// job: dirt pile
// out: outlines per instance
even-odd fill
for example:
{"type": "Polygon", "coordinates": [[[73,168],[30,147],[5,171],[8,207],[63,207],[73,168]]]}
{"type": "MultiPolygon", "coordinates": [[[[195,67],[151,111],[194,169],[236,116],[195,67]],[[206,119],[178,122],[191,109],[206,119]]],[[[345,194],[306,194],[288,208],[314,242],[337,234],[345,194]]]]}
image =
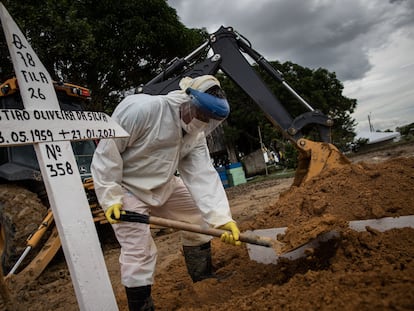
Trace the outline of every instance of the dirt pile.
{"type": "Polygon", "coordinates": [[[385,217],[394,217],[402,215],[409,215],[414,213],[414,196],[410,195],[413,188],[414,180],[413,176],[414,158],[399,158],[379,164],[370,164],[364,163],[352,164],[341,169],[324,172],[301,187],[291,187],[288,192],[282,194],[276,204],[272,205],[260,215],[258,215],[257,220],[250,225],[254,228],[288,226],[288,230],[282,241],[294,247],[311,240],[321,233],[337,228],[341,230],[346,226],[346,221],[354,220],[375,219],[385,217]]]}
{"type": "MultiPolygon", "coordinates": [[[[298,261],[281,261],[276,265],[263,265],[250,261],[244,248],[233,248],[214,243],[215,264],[220,280],[208,280],[192,285],[185,274],[184,263],[180,258],[170,263],[168,275],[159,275],[155,287],[155,300],[160,310],[334,310],[410,310],[414,309],[414,242],[413,237],[414,229],[393,229],[384,233],[372,229],[361,233],[349,230],[344,230],[340,239],[331,241],[298,261]]],[[[300,228],[312,224],[313,219],[337,219],[342,221],[414,214],[414,198],[412,194],[414,187],[414,158],[398,158],[379,164],[354,164],[347,168],[326,173],[300,188],[292,188],[282,194],[279,200],[257,215],[255,220],[245,222],[241,224],[242,230],[251,229],[288,226],[292,228],[300,228]]],[[[299,237],[304,233],[298,230],[299,237]]]]}
{"type": "MultiPolygon", "coordinates": [[[[282,259],[275,265],[264,265],[250,260],[245,247],[226,246],[217,239],[213,239],[213,262],[218,279],[211,279],[193,284],[186,271],[183,257],[180,250],[178,232],[155,237],[159,252],[158,267],[153,292],[153,297],[157,310],[336,310],[414,310],[414,229],[406,228],[381,232],[368,228],[367,232],[359,232],[343,229],[339,239],[332,240],[307,253],[306,257],[293,261],[282,259]]],[[[301,187],[290,187],[292,179],[251,183],[232,188],[227,190],[233,212],[242,230],[262,229],[274,227],[289,227],[290,233],[288,240],[298,243],[304,236],[317,233],[310,231],[300,231],[305,227],[314,226],[322,220],[329,226],[343,225],[346,221],[405,215],[414,215],[414,157],[401,157],[378,163],[358,163],[337,171],[326,172],[301,187]]],[[[19,300],[27,310],[78,310],[76,300],[65,263],[57,261],[37,280],[30,283],[18,293],[19,300]]],[[[119,248],[105,248],[105,258],[120,310],[127,310],[124,290],[120,282],[118,262],[119,248]]]]}

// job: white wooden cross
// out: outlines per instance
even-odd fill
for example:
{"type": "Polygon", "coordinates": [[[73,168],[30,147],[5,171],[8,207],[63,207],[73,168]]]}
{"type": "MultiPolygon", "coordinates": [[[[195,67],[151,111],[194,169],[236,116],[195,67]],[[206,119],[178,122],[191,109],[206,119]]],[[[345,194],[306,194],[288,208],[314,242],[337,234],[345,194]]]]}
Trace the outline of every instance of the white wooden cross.
{"type": "Polygon", "coordinates": [[[126,132],[105,114],[96,112],[62,112],[60,108],[50,75],[2,3],[0,1],[0,17],[10,52],[24,105],[26,110],[4,109],[0,111],[0,146],[23,144],[34,144],[39,164],[71,277],[80,310],[113,311],[118,309],[90,209],[82,183],[70,141],[75,140],[96,139],[129,136],[126,132]]]}

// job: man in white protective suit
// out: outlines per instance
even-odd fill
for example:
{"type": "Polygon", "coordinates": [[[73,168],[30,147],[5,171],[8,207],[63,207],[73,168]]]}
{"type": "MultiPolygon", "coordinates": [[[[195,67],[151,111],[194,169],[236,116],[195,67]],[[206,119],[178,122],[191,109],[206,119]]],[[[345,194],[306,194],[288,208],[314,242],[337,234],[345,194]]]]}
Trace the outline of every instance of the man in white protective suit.
{"type": "MultiPolygon", "coordinates": [[[[193,78],[185,77],[180,82],[180,90],[173,91],[165,95],[153,95],[139,94],[128,96],[117,106],[111,117],[131,135],[127,138],[106,139],[99,142],[91,167],[96,193],[107,219],[111,223],[121,247],[121,253],[119,259],[122,283],[125,287],[130,310],[154,310],[151,294],[151,287],[153,283],[157,252],[148,224],[120,221],[121,211],[129,211],[228,230],[220,237],[223,242],[234,245],[240,245],[239,237],[240,231],[232,217],[225,191],[218,174],[212,164],[206,142],[206,136],[221,122],[228,116],[230,109],[219,82],[215,77],[208,75],[193,78]],[[174,173],[179,172],[179,177],[174,173]]],[[[194,282],[213,277],[211,258],[210,236],[182,231],[181,235],[184,255],[188,272],[194,282]]]]}

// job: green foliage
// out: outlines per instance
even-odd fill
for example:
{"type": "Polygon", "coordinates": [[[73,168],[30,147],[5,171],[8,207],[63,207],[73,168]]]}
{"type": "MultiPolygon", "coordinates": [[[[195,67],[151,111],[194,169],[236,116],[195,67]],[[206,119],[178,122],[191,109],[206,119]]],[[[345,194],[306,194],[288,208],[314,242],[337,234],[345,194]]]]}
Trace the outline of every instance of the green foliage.
{"type": "Polygon", "coordinates": [[[402,135],[400,136],[414,135],[414,123],[413,123],[399,127],[396,128],[396,132],[397,131],[402,135]]]}
{"type": "MultiPolygon", "coordinates": [[[[104,0],[56,1],[48,0],[38,1],[16,0],[7,0],[3,3],[31,44],[54,79],[80,84],[91,89],[93,96],[93,109],[110,112],[125,92],[150,80],[159,66],[178,55],[184,55],[203,42],[206,35],[204,30],[187,28],[180,22],[175,10],[169,6],[165,0],[139,0],[117,1],[104,0]]],[[[9,77],[13,72],[3,36],[0,42],[1,54],[0,58],[1,78],[9,77]]]]}
{"type": "Polygon", "coordinates": [[[298,164],[298,151],[292,143],[288,142],[285,146],[285,152],[284,157],[285,155],[285,166],[288,168],[296,169],[296,168],[298,164]]]}
{"type": "MultiPolygon", "coordinates": [[[[282,72],[287,83],[315,109],[319,110],[329,117],[335,122],[331,132],[332,142],[338,147],[343,150],[355,136],[354,130],[355,122],[350,116],[357,104],[356,99],[350,99],[342,95],[343,85],[336,77],[335,73],[331,73],[324,69],[312,70],[290,62],[282,64],[278,62],[271,62],[272,66],[282,72]]],[[[241,89],[228,79],[223,76],[222,83],[231,104],[231,112],[226,129],[234,144],[242,154],[248,154],[260,148],[258,131],[259,126],[265,146],[269,146],[273,140],[283,140],[283,135],[278,129],[278,124],[273,124],[264,113],[241,89]]],[[[280,83],[255,66],[262,79],[293,118],[307,112],[306,108],[280,83]]],[[[319,141],[320,139],[314,129],[305,128],[304,133],[307,138],[319,141]]],[[[290,149],[287,156],[297,156],[290,149]]],[[[294,160],[290,159],[293,167],[294,160]]]]}
{"type": "Polygon", "coordinates": [[[409,134],[407,135],[406,135],[402,137],[402,141],[407,142],[413,142],[414,140],[414,136],[413,134],[409,134]]]}
{"type": "Polygon", "coordinates": [[[369,142],[369,139],[365,138],[358,138],[358,139],[349,144],[349,149],[353,152],[357,152],[369,142]]]}

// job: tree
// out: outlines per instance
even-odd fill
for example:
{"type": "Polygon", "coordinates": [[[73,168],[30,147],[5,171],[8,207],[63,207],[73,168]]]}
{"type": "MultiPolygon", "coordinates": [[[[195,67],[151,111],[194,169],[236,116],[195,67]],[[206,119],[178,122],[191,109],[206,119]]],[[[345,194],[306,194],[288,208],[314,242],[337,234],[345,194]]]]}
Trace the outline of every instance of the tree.
{"type": "MultiPolygon", "coordinates": [[[[276,62],[271,62],[272,66],[281,71],[289,85],[294,89],[315,109],[319,110],[333,119],[334,123],[332,131],[332,141],[338,148],[343,148],[354,139],[355,122],[350,115],[356,107],[357,101],[346,97],[342,95],[343,87],[342,83],[337,79],[335,74],[321,68],[314,70],[289,62],[282,63],[276,62]]],[[[258,133],[258,127],[260,127],[264,143],[269,146],[273,140],[283,142],[283,134],[268,120],[263,112],[241,89],[228,79],[222,79],[222,83],[231,104],[231,112],[226,130],[229,138],[242,154],[247,154],[260,148],[258,133]]],[[[307,111],[302,105],[280,82],[275,80],[256,66],[254,66],[263,80],[293,118],[307,111]]],[[[305,129],[305,135],[314,140],[320,140],[311,129],[305,129]]]]}
{"type": "Polygon", "coordinates": [[[412,123],[399,127],[396,128],[396,131],[400,133],[402,137],[403,136],[412,135],[414,131],[414,123],[412,123]]]}
{"type": "MultiPolygon", "coordinates": [[[[204,29],[188,29],[180,22],[175,9],[168,6],[165,0],[133,0],[123,1],[97,0],[61,1],[45,0],[41,1],[7,0],[3,3],[28,39],[44,64],[55,80],[61,80],[83,85],[91,89],[93,102],[91,109],[110,112],[124,93],[148,81],[154,76],[157,69],[175,56],[184,54],[200,44],[207,37],[204,29]]],[[[3,38],[0,42],[1,55],[0,60],[1,76],[2,80],[12,74],[9,55],[3,38]]]]}

